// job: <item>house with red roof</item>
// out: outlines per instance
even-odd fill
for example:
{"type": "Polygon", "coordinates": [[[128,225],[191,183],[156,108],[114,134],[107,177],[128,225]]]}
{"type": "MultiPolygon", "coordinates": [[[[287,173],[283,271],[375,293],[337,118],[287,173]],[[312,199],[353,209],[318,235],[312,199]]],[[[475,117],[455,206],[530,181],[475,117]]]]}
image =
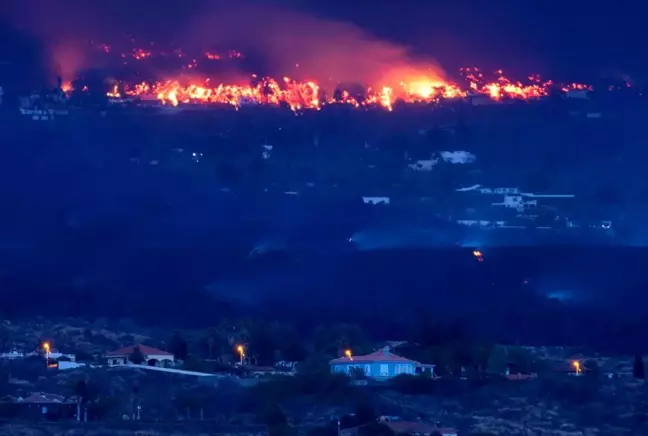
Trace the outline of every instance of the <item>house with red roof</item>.
{"type": "Polygon", "coordinates": [[[331,372],[351,374],[355,369],[361,370],[368,378],[379,380],[385,380],[403,374],[415,374],[423,370],[427,370],[433,375],[434,365],[424,365],[416,361],[399,356],[390,351],[390,347],[387,346],[379,350],[366,355],[354,356],[349,353],[342,357],[337,358],[330,361],[331,372]]]}
{"type": "Polygon", "coordinates": [[[77,412],[78,399],[75,397],[64,397],[60,395],[37,392],[23,397],[17,397],[7,396],[0,399],[0,414],[4,417],[10,416],[11,418],[34,420],[38,421],[45,420],[53,420],[58,421],[64,419],[73,419],[77,412]]]}
{"type": "Polygon", "coordinates": [[[174,363],[174,356],[172,353],[148,346],[144,345],[132,345],[105,353],[106,360],[109,366],[123,366],[131,364],[130,359],[137,347],[144,356],[144,364],[151,366],[167,366],[174,363]]]}

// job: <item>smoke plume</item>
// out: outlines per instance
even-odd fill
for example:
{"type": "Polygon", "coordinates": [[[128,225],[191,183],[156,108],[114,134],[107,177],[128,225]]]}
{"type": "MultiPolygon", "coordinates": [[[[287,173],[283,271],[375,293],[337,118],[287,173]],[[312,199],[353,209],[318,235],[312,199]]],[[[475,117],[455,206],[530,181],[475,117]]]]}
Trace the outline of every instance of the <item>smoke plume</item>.
{"type": "Polygon", "coordinates": [[[312,78],[324,83],[331,81],[373,84],[389,82],[395,77],[402,79],[409,78],[443,76],[441,68],[433,61],[423,62],[415,61],[405,47],[378,39],[362,29],[350,23],[327,20],[283,7],[273,7],[266,5],[256,6],[250,3],[233,2],[228,8],[218,7],[203,11],[187,28],[183,38],[192,43],[204,41],[235,47],[245,46],[241,50],[252,49],[262,53],[270,59],[274,68],[288,74],[294,72],[305,78],[312,78]]]}
{"type": "Polygon", "coordinates": [[[273,73],[301,79],[314,79],[325,85],[341,82],[372,85],[389,84],[394,80],[443,77],[442,69],[433,61],[416,61],[405,47],[379,39],[351,23],[328,20],[304,13],[286,6],[272,6],[271,2],[256,3],[252,0],[219,0],[187,2],[181,9],[174,5],[162,5],[145,0],[137,2],[115,1],[108,4],[83,2],[74,0],[56,2],[55,8],[48,1],[24,0],[13,11],[13,20],[38,36],[47,47],[56,69],[67,78],[72,72],[91,67],[86,52],[90,40],[107,43],[131,34],[139,41],[164,41],[184,47],[225,47],[262,56],[273,73]]]}

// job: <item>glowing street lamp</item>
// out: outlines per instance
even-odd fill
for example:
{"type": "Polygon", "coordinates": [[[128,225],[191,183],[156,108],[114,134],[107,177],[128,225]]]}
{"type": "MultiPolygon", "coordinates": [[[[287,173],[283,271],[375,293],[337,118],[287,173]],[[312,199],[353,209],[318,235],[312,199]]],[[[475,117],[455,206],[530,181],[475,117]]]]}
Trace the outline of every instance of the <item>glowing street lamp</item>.
{"type": "Polygon", "coordinates": [[[245,350],[243,346],[244,345],[239,345],[235,348],[238,353],[240,357],[240,364],[243,365],[243,361],[245,356],[245,350]]]}
{"type": "Polygon", "coordinates": [[[580,375],[582,371],[580,362],[578,360],[574,360],[572,363],[573,368],[574,366],[575,373],[576,375],[580,375]]]}
{"type": "Polygon", "coordinates": [[[352,353],[353,352],[349,349],[346,349],[344,352],[345,356],[351,360],[353,360],[352,353]]]}
{"type": "Polygon", "coordinates": [[[50,365],[49,364],[49,360],[51,351],[51,348],[49,342],[44,342],[42,345],[42,347],[45,353],[46,366],[50,365]]]}

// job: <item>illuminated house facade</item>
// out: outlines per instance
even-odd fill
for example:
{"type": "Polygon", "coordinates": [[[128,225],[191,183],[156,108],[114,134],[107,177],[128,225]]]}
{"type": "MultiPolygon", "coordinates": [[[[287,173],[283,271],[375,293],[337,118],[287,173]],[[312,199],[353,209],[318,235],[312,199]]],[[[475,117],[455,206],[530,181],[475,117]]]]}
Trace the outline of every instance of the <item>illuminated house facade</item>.
{"type": "Polygon", "coordinates": [[[144,364],[151,366],[167,366],[174,363],[174,357],[172,353],[144,345],[134,345],[122,348],[105,354],[106,359],[109,366],[123,366],[131,364],[130,360],[130,356],[134,353],[136,348],[139,348],[144,357],[144,364]]]}
{"type": "Polygon", "coordinates": [[[362,371],[366,377],[378,380],[386,380],[402,374],[415,374],[422,370],[428,370],[433,376],[433,365],[423,365],[416,361],[399,356],[391,352],[388,346],[382,349],[366,355],[355,356],[347,355],[330,361],[330,365],[332,373],[343,373],[348,374],[352,373],[355,367],[362,371]]]}

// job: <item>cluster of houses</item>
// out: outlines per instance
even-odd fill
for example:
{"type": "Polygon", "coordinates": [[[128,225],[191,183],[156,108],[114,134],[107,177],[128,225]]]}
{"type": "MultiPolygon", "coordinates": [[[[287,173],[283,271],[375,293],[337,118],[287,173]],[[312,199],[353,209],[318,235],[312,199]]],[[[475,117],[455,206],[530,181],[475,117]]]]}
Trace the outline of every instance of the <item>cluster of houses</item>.
{"type": "MultiPolygon", "coordinates": [[[[422,363],[396,354],[391,349],[398,347],[400,343],[391,343],[373,352],[365,355],[353,355],[351,350],[345,350],[342,356],[329,361],[330,368],[332,373],[342,373],[355,376],[362,374],[362,378],[379,381],[384,381],[403,374],[409,375],[424,374],[435,378],[435,365],[422,363]]],[[[137,363],[137,367],[147,367],[151,369],[192,373],[194,372],[175,369],[178,363],[173,354],[167,351],[145,345],[131,345],[104,353],[105,363],[110,367],[122,367],[135,365],[131,359],[138,349],[143,361],[137,363]]],[[[26,353],[15,351],[0,353],[0,360],[9,360],[22,359],[33,356],[44,356],[48,362],[48,367],[63,370],[73,369],[85,366],[99,366],[76,361],[75,355],[50,350],[47,344],[47,349],[43,351],[26,353]]],[[[296,362],[279,362],[273,367],[259,367],[255,365],[245,364],[246,368],[250,374],[256,377],[264,375],[283,374],[295,374],[296,362]]],[[[580,375],[582,371],[579,361],[575,360],[567,363],[561,372],[571,373],[573,375],[580,375]]],[[[523,374],[511,373],[508,369],[504,375],[513,380],[525,380],[536,377],[536,374],[523,374]]]]}
{"type": "MultiPolygon", "coordinates": [[[[343,351],[342,356],[329,361],[331,373],[341,373],[350,375],[357,379],[360,373],[363,380],[385,381],[400,375],[425,374],[435,378],[435,365],[426,364],[398,355],[392,351],[400,344],[390,344],[368,354],[355,356],[350,350],[343,351]]],[[[133,367],[144,368],[156,371],[163,371],[215,378],[220,376],[216,374],[187,371],[176,368],[177,361],[172,353],[145,345],[133,345],[106,352],[103,356],[108,367],[133,367]],[[139,354],[138,362],[132,362],[134,354],[139,354]]],[[[76,400],[49,394],[36,393],[24,398],[7,397],[0,399],[0,405],[8,410],[7,407],[21,409],[23,416],[25,412],[45,416],[53,414],[58,417],[73,416],[76,405],[76,400]]],[[[381,417],[375,425],[382,425],[389,428],[395,434],[406,434],[456,436],[456,429],[442,427],[440,423],[432,424],[417,421],[411,422],[392,417],[381,417]]],[[[86,366],[84,362],[76,362],[75,356],[50,350],[48,344],[42,352],[22,353],[15,351],[0,354],[0,359],[20,359],[32,356],[44,356],[49,366],[63,370],[86,366]]],[[[274,368],[251,367],[246,364],[246,370],[254,377],[270,374],[282,373],[295,374],[295,362],[280,362],[274,368]]],[[[507,371],[506,376],[512,380],[526,380],[537,377],[537,374],[512,374],[507,371]]],[[[339,430],[339,436],[354,436],[363,426],[339,430]]],[[[582,370],[578,361],[571,361],[567,368],[576,375],[580,375],[582,370]]]]}
{"type": "MultiPolygon", "coordinates": [[[[104,354],[107,365],[112,367],[117,366],[127,366],[132,364],[129,359],[134,354],[136,349],[139,349],[144,359],[144,364],[153,367],[173,367],[175,360],[173,354],[156,348],[143,345],[133,345],[108,352],[104,354]]],[[[76,354],[62,353],[49,349],[49,345],[45,344],[42,351],[37,351],[26,353],[14,350],[0,354],[0,360],[15,360],[41,356],[47,360],[48,368],[56,368],[60,370],[65,370],[88,366],[86,362],[76,362],[76,354]]]]}
{"type": "Polygon", "coordinates": [[[71,419],[76,418],[78,411],[78,402],[76,397],[65,397],[61,395],[37,392],[24,397],[10,395],[0,398],[0,417],[5,418],[18,417],[39,420],[48,420],[71,419]]]}

